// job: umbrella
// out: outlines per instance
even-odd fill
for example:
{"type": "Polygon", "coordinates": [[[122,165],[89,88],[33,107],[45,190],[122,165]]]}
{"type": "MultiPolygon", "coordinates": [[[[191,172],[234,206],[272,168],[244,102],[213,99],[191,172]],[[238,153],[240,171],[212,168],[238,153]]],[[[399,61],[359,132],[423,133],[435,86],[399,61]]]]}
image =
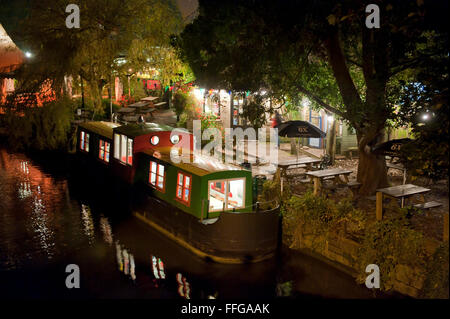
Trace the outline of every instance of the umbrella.
{"type": "MultiPolygon", "coordinates": [[[[278,128],[278,135],[285,137],[294,137],[301,138],[299,137],[312,138],[324,138],[327,134],[314,125],[308,122],[304,121],[297,120],[295,121],[288,121],[275,126],[275,128],[278,128]]],[[[298,158],[298,150],[297,152],[297,160],[298,158]]],[[[299,139],[298,142],[299,144],[299,139]]]]}
{"type": "Polygon", "coordinates": [[[318,138],[322,138],[326,136],[326,133],[322,131],[317,127],[309,122],[296,120],[298,121],[289,121],[279,124],[274,128],[278,128],[278,135],[286,137],[301,137],[318,138]]]}
{"type": "MultiPolygon", "coordinates": [[[[396,139],[375,145],[372,149],[372,153],[377,155],[381,155],[393,157],[401,158],[401,150],[402,146],[408,143],[413,140],[408,138],[405,138],[401,139],[396,139]]],[[[407,169],[403,170],[403,184],[407,183],[406,182],[406,170],[407,169]]]]}
{"type": "Polygon", "coordinates": [[[379,155],[382,155],[394,157],[400,157],[401,155],[401,149],[404,144],[408,143],[413,140],[408,138],[404,138],[402,139],[396,139],[375,145],[372,149],[372,153],[379,155]]]}

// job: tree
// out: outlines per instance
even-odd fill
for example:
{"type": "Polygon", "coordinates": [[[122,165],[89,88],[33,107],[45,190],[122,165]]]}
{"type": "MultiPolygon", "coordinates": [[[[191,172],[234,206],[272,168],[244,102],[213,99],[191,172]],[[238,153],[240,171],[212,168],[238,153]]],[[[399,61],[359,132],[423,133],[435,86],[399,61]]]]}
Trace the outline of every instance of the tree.
{"type": "Polygon", "coordinates": [[[372,2],[379,6],[381,13],[381,27],[369,29],[365,26],[366,4],[355,0],[348,0],[337,3],[325,0],[284,1],[256,0],[211,1],[200,1],[199,17],[183,31],[176,44],[183,59],[189,63],[198,81],[207,87],[218,86],[239,91],[248,90],[255,92],[264,86],[274,98],[293,97],[303,93],[316,105],[347,121],[356,131],[360,157],[356,179],[362,183],[361,194],[369,194],[379,187],[387,186],[387,175],[384,157],[373,154],[370,148],[383,139],[386,122],[397,117],[395,110],[399,99],[399,80],[407,77],[408,71],[417,67],[428,57],[442,54],[443,46],[437,44],[448,32],[438,25],[446,19],[447,2],[382,0],[372,2]]]}
{"type": "MultiPolygon", "coordinates": [[[[415,177],[424,176],[436,180],[445,178],[448,182],[449,154],[449,114],[450,110],[448,82],[449,78],[448,65],[448,55],[430,57],[414,75],[414,82],[403,84],[399,112],[400,117],[399,124],[410,123],[415,139],[401,148],[409,174],[415,177]]],[[[448,39],[447,37],[445,46],[448,48],[448,39]]]]}
{"type": "Polygon", "coordinates": [[[183,66],[176,57],[170,45],[170,34],[181,31],[181,16],[174,1],[152,0],[134,0],[130,1],[110,0],[85,0],[80,3],[80,28],[67,28],[65,20],[69,14],[65,12],[67,1],[59,0],[41,0],[32,2],[29,14],[23,23],[19,39],[29,45],[34,57],[22,71],[20,91],[35,91],[44,80],[51,79],[55,92],[62,93],[64,76],[71,75],[75,78],[81,77],[93,102],[95,112],[99,113],[103,111],[101,99],[103,87],[112,80],[113,74],[120,75],[131,74],[152,69],[159,71],[164,83],[176,78],[183,66]],[[124,57],[125,64],[118,61],[118,57],[124,57]]]}

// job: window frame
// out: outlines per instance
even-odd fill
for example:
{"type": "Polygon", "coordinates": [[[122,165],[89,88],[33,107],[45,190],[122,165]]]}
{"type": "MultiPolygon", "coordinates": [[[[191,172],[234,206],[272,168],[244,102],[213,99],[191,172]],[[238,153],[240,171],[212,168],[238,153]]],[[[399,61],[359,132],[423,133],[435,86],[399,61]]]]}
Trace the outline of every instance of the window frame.
{"type": "Polygon", "coordinates": [[[153,160],[150,160],[149,170],[149,174],[148,181],[149,185],[154,188],[163,193],[165,192],[166,180],[166,166],[153,160]],[[163,178],[163,186],[161,189],[158,185],[158,177],[162,177],[163,178]],[[161,166],[164,168],[164,172],[163,176],[160,175],[159,172],[159,166],[161,166]],[[152,170],[152,163],[155,163],[156,165],[156,173],[153,173],[152,170]],[[155,184],[152,184],[151,179],[152,174],[155,174],[155,184]]]}
{"type": "Polygon", "coordinates": [[[224,193],[225,205],[225,210],[222,209],[224,208],[218,209],[210,209],[209,204],[208,207],[208,212],[214,212],[231,211],[245,208],[246,192],[246,178],[244,177],[239,177],[235,178],[225,179],[209,180],[207,181],[208,189],[208,194],[207,198],[209,202],[211,189],[210,184],[212,183],[214,184],[213,189],[218,192],[222,193],[223,192],[215,187],[215,183],[220,182],[225,182],[224,190],[223,195],[224,193]],[[230,208],[228,208],[229,183],[230,181],[234,181],[235,180],[243,180],[243,191],[242,206],[230,208]]]}
{"type": "Polygon", "coordinates": [[[179,201],[180,202],[189,207],[191,202],[192,185],[193,183],[192,175],[186,173],[178,170],[177,175],[176,183],[175,196],[175,200],[179,201]],[[186,188],[186,177],[189,177],[190,182],[188,187],[189,191],[188,201],[184,201],[184,192],[186,188]],[[180,186],[178,183],[180,174],[181,176],[182,174],[183,178],[183,179],[181,187],[182,192],[181,193],[181,198],[178,197],[178,191],[180,186]]]}
{"type": "Polygon", "coordinates": [[[133,164],[133,159],[134,139],[127,136],[128,135],[118,133],[114,133],[113,139],[114,143],[114,152],[113,157],[122,164],[125,165],[132,166],[133,164]],[[125,147],[125,161],[122,161],[122,155],[123,147],[125,147]],[[131,154],[127,154],[130,150],[129,144],[131,144],[131,154]],[[117,141],[119,145],[118,149],[116,145],[117,141]],[[125,140],[124,144],[121,142],[125,140]],[[116,138],[117,135],[117,140],[116,138]],[[131,156],[131,161],[130,159],[131,156]]]}
{"type": "Polygon", "coordinates": [[[99,154],[98,158],[102,161],[106,163],[108,163],[110,162],[111,154],[111,143],[107,141],[100,138],[99,139],[99,154]],[[106,154],[108,154],[108,160],[106,160],[106,154]],[[109,150],[107,150],[107,145],[109,145],[109,150]],[[103,156],[101,156],[101,152],[103,151],[103,156]],[[102,150],[102,146],[103,144],[103,148],[102,150]]]}
{"type": "Polygon", "coordinates": [[[84,152],[89,153],[89,152],[90,134],[83,130],[80,130],[80,142],[79,149],[83,151],[84,152]],[[86,142],[87,140],[87,144],[86,142]]]}

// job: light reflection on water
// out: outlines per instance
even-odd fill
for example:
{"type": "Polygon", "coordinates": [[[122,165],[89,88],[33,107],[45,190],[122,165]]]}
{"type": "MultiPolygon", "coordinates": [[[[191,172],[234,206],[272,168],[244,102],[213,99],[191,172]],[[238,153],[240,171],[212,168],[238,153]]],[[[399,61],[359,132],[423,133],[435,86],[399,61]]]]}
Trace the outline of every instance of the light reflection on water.
{"type": "Polygon", "coordinates": [[[0,147],[0,281],[5,288],[0,293],[8,298],[27,296],[33,298],[47,297],[68,298],[76,297],[99,298],[255,298],[289,295],[294,291],[299,295],[308,294],[337,297],[371,297],[370,293],[355,284],[354,280],[319,262],[302,257],[295,261],[291,258],[282,266],[274,260],[248,265],[223,265],[203,261],[130,216],[128,212],[120,206],[122,202],[107,192],[97,193],[95,187],[89,188],[86,180],[78,181],[71,177],[50,174],[21,154],[9,153],[0,147]],[[71,263],[79,264],[82,275],[82,290],[78,292],[69,291],[62,285],[65,281],[65,266],[71,263]]]}

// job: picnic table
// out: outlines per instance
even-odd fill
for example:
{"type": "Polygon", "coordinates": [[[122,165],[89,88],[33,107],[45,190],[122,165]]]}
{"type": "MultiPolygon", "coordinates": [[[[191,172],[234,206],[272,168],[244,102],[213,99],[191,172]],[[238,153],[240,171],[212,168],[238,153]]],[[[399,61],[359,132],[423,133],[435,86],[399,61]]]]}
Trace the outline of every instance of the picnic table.
{"type": "Polygon", "coordinates": [[[278,166],[281,170],[281,175],[283,176],[287,176],[287,170],[290,168],[303,168],[308,171],[313,170],[315,166],[321,162],[321,160],[316,158],[306,157],[302,157],[297,159],[286,160],[278,162],[278,166]]]}
{"type": "Polygon", "coordinates": [[[135,108],[141,108],[146,107],[151,104],[152,104],[152,102],[146,101],[141,101],[128,105],[128,107],[135,108]]]}
{"type": "Polygon", "coordinates": [[[147,101],[152,102],[157,99],[158,99],[158,97],[150,96],[147,97],[143,98],[142,97],[141,101],[147,101]]]}
{"type": "Polygon", "coordinates": [[[144,114],[142,115],[149,114],[153,117],[153,112],[157,111],[156,110],[155,108],[144,108],[139,110],[139,114],[144,114]]]}
{"type": "MultiPolygon", "coordinates": [[[[376,192],[376,216],[377,220],[381,220],[383,215],[383,203],[384,197],[389,197],[395,199],[401,199],[401,208],[403,208],[406,199],[410,199],[415,196],[419,195],[423,204],[423,208],[431,208],[429,207],[435,203],[433,202],[426,207],[425,206],[425,201],[424,194],[429,192],[430,189],[419,186],[412,184],[407,184],[403,185],[399,185],[385,188],[377,189],[376,192]]],[[[440,203],[435,202],[439,206],[440,203]]],[[[415,206],[420,208],[420,205],[415,206]]]]}
{"type": "Polygon", "coordinates": [[[125,107],[123,107],[118,110],[116,111],[119,113],[131,113],[135,112],[135,108],[125,107]]]}
{"type": "Polygon", "coordinates": [[[348,177],[352,172],[351,170],[347,170],[338,168],[333,168],[331,169],[326,169],[322,170],[310,171],[306,172],[306,175],[312,178],[314,183],[314,195],[316,195],[320,192],[322,185],[324,179],[332,179],[335,184],[345,184],[351,186],[349,182],[348,177]],[[344,179],[343,182],[340,178],[341,175],[344,179]]]}
{"type": "Polygon", "coordinates": [[[168,104],[165,102],[160,102],[153,105],[158,108],[163,108],[165,104],[168,104]]]}

